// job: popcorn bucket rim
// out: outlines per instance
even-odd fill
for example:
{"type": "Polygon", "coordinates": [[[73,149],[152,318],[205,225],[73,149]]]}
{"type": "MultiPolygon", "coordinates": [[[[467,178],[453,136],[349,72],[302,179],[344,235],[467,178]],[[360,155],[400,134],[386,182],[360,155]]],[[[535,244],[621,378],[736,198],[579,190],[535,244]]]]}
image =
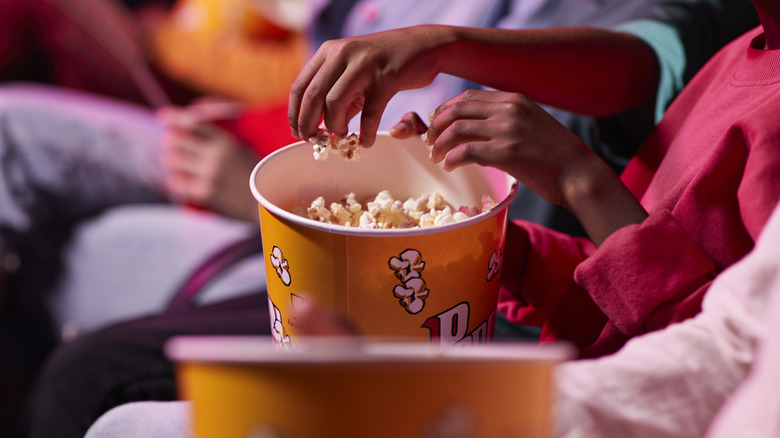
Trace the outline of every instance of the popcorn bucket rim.
{"type": "Polygon", "coordinates": [[[185,335],[173,337],[164,346],[166,356],[177,362],[223,363],[268,365],[273,364],[295,365],[403,363],[435,362],[439,363],[520,361],[527,362],[560,362],[574,357],[573,346],[564,342],[553,342],[542,345],[523,342],[513,342],[481,345],[471,348],[449,348],[433,346],[429,343],[404,340],[393,341],[365,339],[360,343],[345,338],[311,337],[306,340],[307,350],[283,351],[274,346],[272,337],[251,335],[239,336],[202,336],[185,335]]]}
{"type": "MultiPolygon", "coordinates": [[[[518,190],[518,181],[507,174],[507,184],[511,184],[504,198],[491,210],[457,222],[429,227],[404,228],[392,229],[367,229],[320,222],[297,215],[274,204],[261,194],[255,182],[260,169],[266,165],[278,155],[285,153],[293,148],[311,144],[306,141],[300,141],[285,146],[268,155],[258,162],[252,172],[249,181],[250,189],[256,201],[264,208],[274,215],[288,221],[308,228],[336,234],[370,237],[411,236],[418,236],[441,233],[466,227],[493,217],[508,208],[518,190]]],[[[391,137],[387,131],[377,132],[377,136],[391,137]]],[[[470,164],[467,166],[479,166],[476,164],[470,164]]]]}

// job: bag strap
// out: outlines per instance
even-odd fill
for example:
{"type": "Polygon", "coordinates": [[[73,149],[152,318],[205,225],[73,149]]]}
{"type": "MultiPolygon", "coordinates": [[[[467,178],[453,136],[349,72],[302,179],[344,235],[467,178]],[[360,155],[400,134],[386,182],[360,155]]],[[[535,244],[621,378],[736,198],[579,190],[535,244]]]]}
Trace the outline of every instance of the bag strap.
{"type": "Polygon", "coordinates": [[[262,245],[261,232],[258,231],[229,245],[210,256],[194,270],[178,289],[169,303],[167,308],[169,312],[188,308],[194,305],[196,297],[211,283],[226,272],[232,266],[252,256],[262,253],[262,245]]]}

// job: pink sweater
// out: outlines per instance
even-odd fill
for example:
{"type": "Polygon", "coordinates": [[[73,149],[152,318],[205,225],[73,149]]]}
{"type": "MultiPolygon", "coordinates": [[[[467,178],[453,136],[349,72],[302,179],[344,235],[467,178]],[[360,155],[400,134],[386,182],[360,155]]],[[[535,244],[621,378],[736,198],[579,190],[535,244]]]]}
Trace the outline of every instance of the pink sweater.
{"type": "Polygon", "coordinates": [[[585,358],[617,351],[629,338],[689,318],[699,312],[702,299],[715,276],[749,252],[780,196],[780,52],[763,50],[762,28],[756,28],[726,46],[707,63],[671,105],[664,118],[623,173],[623,181],[650,214],[643,223],[622,228],[611,235],[597,250],[588,239],[574,238],[525,221],[513,221],[508,230],[499,310],[513,322],[542,326],[542,342],[565,338],[577,344],[585,358]]]}

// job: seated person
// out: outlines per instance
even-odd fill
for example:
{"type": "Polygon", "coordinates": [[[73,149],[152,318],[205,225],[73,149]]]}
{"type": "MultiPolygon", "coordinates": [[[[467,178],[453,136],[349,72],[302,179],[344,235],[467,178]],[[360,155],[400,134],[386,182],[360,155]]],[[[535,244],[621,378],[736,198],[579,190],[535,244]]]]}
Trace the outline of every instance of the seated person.
{"type": "Polygon", "coordinates": [[[291,91],[289,109],[290,126],[297,138],[312,138],[320,128],[320,120],[337,135],[347,134],[349,120],[361,110],[359,142],[370,148],[386,102],[398,91],[423,86],[439,73],[458,75],[505,91],[470,90],[446,102],[429,115],[431,125],[425,133],[433,161],[450,170],[471,162],[501,169],[549,201],[567,208],[583,226],[589,238],[572,237],[526,221],[514,220],[509,225],[504,254],[499,309],[510,321],[541,327],[541,341],[566,340],[575,343],[584,358],[615,352],[630,338],[695,316],[713,277],[749,252],[780,195],[776,190],[780,157],[774,152],[780,133],[771,118],[779,102],[773,80],[774,72],[773,8],[756,0],[755,5],[768,30],[759,27],[734,40],[709,61],[672,103],[658,126],[620,176],[573,134],[537,105],[533,99],[601,115],[618,101],[629,107],[648,98],[646,88],[625,86],[635,93],[614,95],[611,91],[653,68],[638,40],[624,33],[614,42],[595,28],[565,28],[556,41],[567,41],[566,47],[554,52],[542,41],[557,30],[518,31],[437,26],[418,26],[324,43],[303,69],[291,91]],[[631,68],[634,74],[617,73],[606,67],[613,60],[615,51],[624,53],[623,68],[631,68]],[[582,54],[576,75],[565,75],[574,63],[565,55],[582,54]],[[656,284],[657,277],[666,279],[662,288],[656,284]]]}

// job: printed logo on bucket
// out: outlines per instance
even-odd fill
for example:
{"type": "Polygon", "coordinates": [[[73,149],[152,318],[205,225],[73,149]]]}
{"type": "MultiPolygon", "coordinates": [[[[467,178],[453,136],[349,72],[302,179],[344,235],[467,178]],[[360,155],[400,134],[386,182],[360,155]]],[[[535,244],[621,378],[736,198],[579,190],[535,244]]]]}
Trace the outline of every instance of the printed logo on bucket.
{"type": "Polygon", "coordinates": [[[462,346],[484,344],[488,343],[493,335],[493,328],[495,324],[496,314],[496,307],[491,312],[488,319],[484,321],[472,331],[467,333],[469,324],[470,308],[469,303],[462,302],[437,315],[430,317],[423,323],[422,327],[427,328],[430,332],[431,343],[436,343],[437,340],[440,346],[462,346]]]}
{"type": "Polygon", "coordinates": [[[488,272],[485,279],[489,282],[494,279],[498,279],[500,275],[502,267],[503,257],[501,248],[497,248],[492,254],[488,264],[488,272]]]}

